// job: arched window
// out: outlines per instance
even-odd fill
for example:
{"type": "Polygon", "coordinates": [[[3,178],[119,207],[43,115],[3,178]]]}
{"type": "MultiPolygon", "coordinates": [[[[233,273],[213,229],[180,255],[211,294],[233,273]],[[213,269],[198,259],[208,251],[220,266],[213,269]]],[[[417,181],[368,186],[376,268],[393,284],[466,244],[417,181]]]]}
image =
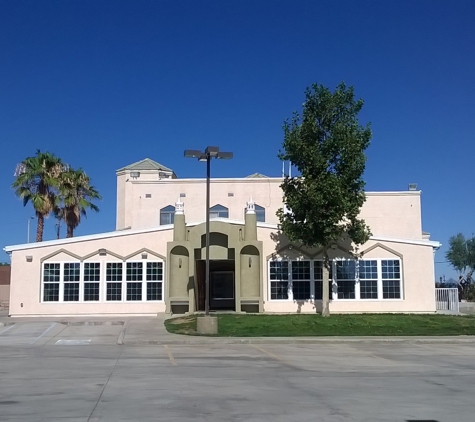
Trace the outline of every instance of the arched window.
{"type": "Polygon", "coordinates": [[[229,218],[229,209],[219,204],[216,205],[210,208],[210,218],[229,218]]]}
{"type": "Polygon", "coordinates": [[[171,205],[165,207],[160,210],[160,225],[174,224],[175,207],[171,205]]]}

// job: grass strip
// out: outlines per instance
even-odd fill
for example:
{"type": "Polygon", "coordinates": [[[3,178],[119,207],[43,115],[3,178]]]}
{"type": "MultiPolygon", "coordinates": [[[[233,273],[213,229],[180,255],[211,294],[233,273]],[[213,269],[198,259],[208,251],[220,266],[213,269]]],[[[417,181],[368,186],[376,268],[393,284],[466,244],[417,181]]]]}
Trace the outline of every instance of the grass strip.
{"type": "MultiPolygon", "coordinates": [[[[310,336],[440,336],[475,335],[475,316],[429,315],[399,314],[369,314],[331,315],[328,319],[315,314],[307,315],[260,315],[238,314],[218,314],[218,336],[233,337],[277,337],[310,336]]],[[[198,335],[196,331],[196,316],[186,316],[167,320],[165,324],[168,331],[172,333],[190,335],[198,335]]]]}

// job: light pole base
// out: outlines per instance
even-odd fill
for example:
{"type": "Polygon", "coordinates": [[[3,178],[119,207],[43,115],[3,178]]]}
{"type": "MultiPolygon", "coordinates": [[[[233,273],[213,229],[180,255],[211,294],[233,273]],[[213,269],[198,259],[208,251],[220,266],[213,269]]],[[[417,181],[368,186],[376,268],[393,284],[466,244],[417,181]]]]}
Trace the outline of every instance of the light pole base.
{"type": "Polygon", "coordinates": [[[218,333],[218,318],[213,316],[204,316],[202,317],[198,317],[197,320],[197,333],[203,335],[217,335],[218,333]]]}

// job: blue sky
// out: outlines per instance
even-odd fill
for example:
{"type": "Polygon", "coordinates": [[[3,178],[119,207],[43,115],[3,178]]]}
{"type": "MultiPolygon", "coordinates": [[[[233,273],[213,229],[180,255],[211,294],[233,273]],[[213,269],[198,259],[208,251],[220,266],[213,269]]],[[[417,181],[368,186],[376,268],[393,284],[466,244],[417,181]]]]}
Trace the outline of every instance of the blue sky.
{"type": "MultiPolygon", "coordinates": [[[[205,170],[203,164],[183,158],[183,149],[217,145],[236,154],[232,161],[213,165],[213,176],[238,177],[257,172],[279,177],[281,165],[276,156],[282,142],[282,122],[302,106],[304,89],[316,81],[333,89],[341,80],[355,87],[356,95],[365,101],[360,123],[371,122],[373,133],[365,176],[368,191],[403,190],[414,181],[422,191],[423,228],[444,245],[435,257],[442,263],[449,237],[459,231],[468,236],[475,232],[475,198],[470,186],[475,148],[475,2],[471,0],[301,1],[279,0],[175,1],[0,1],[0,185],[1,193],[0,246],[26,243],[28,218],[33,215],[31,205],[24,208],[11,189],[15,164],[39,149],[53,152],[71,165],[84,168],[103,197],[98,214],[91,214],[76,231],[76,236],[115,229],[116,169],[149,156],[176,171],[179,177],[203,177],[205,170]]],[[[447,264],[436,263],[436,276],[456,276],[447,264]]],[[[46,222],[45,239],[54,239],[54,222],[51,218],[46,222]]],[[[33,220],[31,227],[32,239],[37,225],[33,220]]],[[[0,260],[9,260],[2,251],[0,260]]]]}

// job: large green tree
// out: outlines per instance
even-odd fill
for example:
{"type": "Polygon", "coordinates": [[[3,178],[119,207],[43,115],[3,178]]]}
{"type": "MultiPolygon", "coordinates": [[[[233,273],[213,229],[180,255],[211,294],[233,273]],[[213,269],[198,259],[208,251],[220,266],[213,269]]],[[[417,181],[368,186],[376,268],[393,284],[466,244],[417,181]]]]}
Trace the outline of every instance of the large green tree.
{"type": "Polygon", "coordinates": [[[285,177],[282,187],[286,207],[277,211],[283,233],[292,241],[300,242],[306,247],[323,247],[323,276],[322,315],[329,316],[329,279],[330,261],[328,252],[332,245],[339,243],[343,237],[349,239],[356,248],[367,241],[371,234],[368,226],[358,216],[365,199],[363,174],[365,169],[366,158],[365,151],[369,145],[372,136],[369,124],[362,128],[358,121],[358,115],[364,103],[361,99],[355,100],[353,88],[340,83],[333,93],[323,85],[315,84],[306,90],[302,113],[294,112],[293,117],[283,123],[284,134],[283,149],[278,156],[283,160],[290,161],[300,174],[296,177],[285,177]]]}
{"type": "Polygon", "coordinates": [[[475,235],[470,238],[466,238],[462,233],[458,233],[457,235],[453,236],[449,239],[449,248],[446,253],[446,258],[450,263],[454,269],[458,271],[459,273],[465,280],[470,281],[475,268],[475,235]]]}
{"type": "Polygon", "coordinates": [[[67,230],[66,238],[73,237],[74,232],[81,220],[81,216],[87,216],[86,210],[89,209],[97,212],[99,209],[92,201],[97,199],[101,199],[101,196],[94,186],[91,185],[89,176],[81,169],[75,170],[71,168],[60,174],[59,193],[59,201],[60,205],[57,204],[55,211],[56,218],[63,218],[66,224],[67,230]]]}
{"type": "Polygon", "coordinates": [[[53,154],[38,150],[35,156],[26,158],[18,165],[15,173],[16,178],[12,185],[15,190],[15,194],[22,199],[24,205],[31,201],[38,221],[36,236],[36,241],[41,242],[43,238],[44,226],[44,219],[52,212],[55,202],[55,194],[56,190],[59,186],[59,176],[65,167],[61,160],[53,154]]]}

